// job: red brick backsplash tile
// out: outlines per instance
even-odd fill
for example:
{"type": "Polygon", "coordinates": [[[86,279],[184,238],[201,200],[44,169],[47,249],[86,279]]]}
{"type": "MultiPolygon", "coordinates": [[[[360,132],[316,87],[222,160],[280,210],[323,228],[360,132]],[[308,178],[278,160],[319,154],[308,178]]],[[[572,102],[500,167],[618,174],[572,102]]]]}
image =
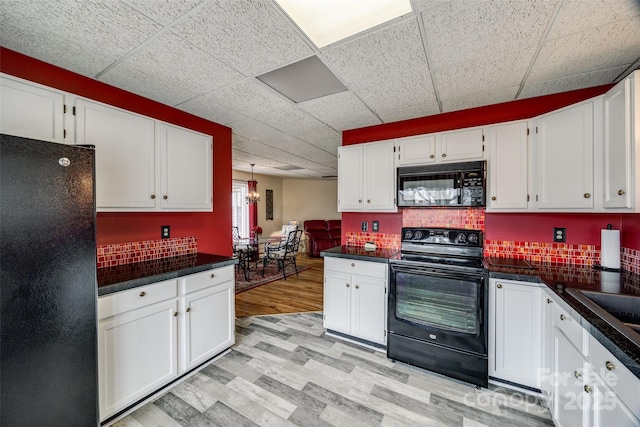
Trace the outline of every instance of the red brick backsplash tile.
{"type": "Polygon", "coordinates": [[[450,209],[442,208],[430,208],[428,209],[402,209],[402,217],[403,227],[434,227],[485,230],[485,209],[481,208],[450,209]]]}
{"type": "Polygon", "coordinates": [[[97,267],[101,268],[146,261],[183,255],[197,253],[197,239],[194,235],[193,237],[186,237],[147,241],[122,243],[107,245],[102,245],[97,247],[97,267]]]}
{"type": "Polygon", "coordinates": [[[621,248],[621,267],[625,270],[640,275],[640,250],[638,250],[627,248],[621,248]]]}

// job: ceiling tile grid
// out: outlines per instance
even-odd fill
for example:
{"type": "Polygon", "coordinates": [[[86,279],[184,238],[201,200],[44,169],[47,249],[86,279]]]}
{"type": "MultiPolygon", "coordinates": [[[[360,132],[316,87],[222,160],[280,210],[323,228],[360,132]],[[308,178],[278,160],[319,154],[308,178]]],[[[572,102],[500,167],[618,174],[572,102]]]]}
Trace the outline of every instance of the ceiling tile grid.
{"type": "Polygon", "coordinates": [[[320,49],[313,45],[273,0],[0,0],[0,45],[233,128],[233,168],[250,171],[249,163],[255,163],[257,172],[287,177],[318,178],[337,174],[337,148],[344,130],[422,117],[445,112],[617,82],[640,64],[640,0],[411,0],[414,12],[320,49]],[[347,91],[296,104],[257,80],[256,76],[313,56],[317,56],[348,87],[347,91]],[[277,169],[291,166],[303,169],[287,171],[277,169]]]}

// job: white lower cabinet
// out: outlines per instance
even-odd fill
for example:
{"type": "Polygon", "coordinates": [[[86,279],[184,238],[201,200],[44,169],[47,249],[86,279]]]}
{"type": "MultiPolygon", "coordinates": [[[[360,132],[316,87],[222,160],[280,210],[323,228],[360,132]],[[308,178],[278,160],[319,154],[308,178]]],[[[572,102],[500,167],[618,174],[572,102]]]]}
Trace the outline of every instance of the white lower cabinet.
{"type": "Polygon", "coordinates": [[[554,410],[553,415],[554,421],[558,427],[576,427],[585,425],[589,397],[583,390],[583,378],[585,374],[586,362],[583,355],[573,346],[569,340],[557,327],[554,332],[554,373],[553,406],[554,410]]]}
{"type": "Polygon", "coordinates": [[[100,419],[105,420],[143,398],[234,344],[234,295],[233,266],[226,266],[205,272],[187,276],[177,280],[169,280],[108,295],[98,298],[98,356],[100,419]]]}
{"type": "Polygon", "coordinates": [[[214,272],[206,272],[190,276],[180,280],[181,294],[186,294],[181,300],[180,312],[184,313],[181,332],[182,342],[180,346],[182,353],[180,367],[183,372],[198,365],[214,355],[231,346],[234,342],[235,315],[234,298],[233,266],[229,266],[214,272]],[[209,281],[220,283],[194,292],[190,290],[192,284],[198,285],[199,281],[205,283],[209,281]]]}
{"type": "Polygon", "coordinates": [[[325,257],[324,298],[324,319],[323,326],[327,329],[346,334],[364,340],[379,344],[386,345],[387,296],[388,270],[388,264],[350,259],[325,257]]]}
{"type": "Polygon", "coordinates": [[[536,283],[491,279],[489,292],[490,302],[490,310],[489,337],[490,347],[493,351],[489,359],[489,375],[494,378],[534,388],[539,388],[539,373],[541,366],[542,325],[541,289],[536,283]]]}

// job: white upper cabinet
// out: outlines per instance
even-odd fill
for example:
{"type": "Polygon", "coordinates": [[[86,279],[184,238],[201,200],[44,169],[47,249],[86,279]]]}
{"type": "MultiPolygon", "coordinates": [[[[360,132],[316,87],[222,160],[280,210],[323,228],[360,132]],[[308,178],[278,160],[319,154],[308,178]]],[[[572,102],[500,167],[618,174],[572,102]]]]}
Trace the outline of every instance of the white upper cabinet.
{"type": "Polygon", "coordinates": [[[438,133],[421,135],[397,139],[395,143],[396,147],[396,166],[418,165],[422,164],[456,162],[479,160],[484,159],[484,136],[482,127],[438,133]]]}
{"type": "Polygon", "coordinates": [[[213,157],[212,137],[203,134],[163,123],[158,123],[159,130],[158,135],[160,139],[161,182],[162,196],[161,205],[163,209],[200,210],[212,211],[212,165],[213,157]]]}
{"type": "Polygon", "coordinates": [[[429,134],[427,135],[421,135],[397,139],[396,144],[397,155],[396,164],[398,166],[436,163],[436,134],[429,134]]]}
{"type": "Polygon", "coordinates": [[[516,122],[507,124],[491,126],[489,130],[489,186],[487,194],[487,210],[499,210],[503,209],[514,210],[525,210],[529,207],[528,170],[528,129],[527,122],[516,122]]]}
{"type": "Polygon", "coordinates": [[[0,131],[5,134],[53,142],[65,143],[64,120],[64,93],[51,88],[5,75],[0,75],[0,131]]]}
{"type": "Polygon", "coordinates": [[[155,178],[155,123],[152,119],[88,100],[78,99],[76,104],[77,129],[76,134],[77,144],[90,144],[95,146],[96,170],[96,210],[117,210],[154,209],[156,205],[155,178]]]}
{"type": "Polygon", "coordinates": [[[93,101],[78,98],[76,102],[76,139],[78,144],[93,144],[96,148],[96,206],[98,211],[212,211],[212,140],[210,136],[157,121],[153,119],[93,101]]]}
{"type": "Polygon", "coordinates": [[[483,160],[484,149],[483,145],[484,137],[482,128],[471,128],[469,129],[459,130],[450,132],[446,132],[439,134],[440,141],[438,146],[439,150],[436,156],[441,162],[456,162],[476,160],[483,160]]]}
{"type": "Polygon", "coordinates": [[[394,146],[392,141],[378,142],[338,147],[338,211],[362,211],[385,212],[397,212],[397,207],[395,202],[396,178],[393,151],[394,146]]]}
{"type": "Polygon", "coordinates": [[[605,209],[637,210],[635,205],[640,197],[640,186],[638,182],[640,175],[636,170],[640,162],[640,110],[638,106],[640,102],[640,88],[638,84],[640,77],[640,71],[635,71],[632,75],[622,81],[604,95],[603,100],[603,197],[603,205],[605,209]]]}
{"type": "Polygon", "coordinates": [[[537,123],[537,208],[542,209],[592,209],[594,205],[594,176],[593,154],[594,150],[593,129],[593,101],[588,101],[539,117],[537,123]]]}

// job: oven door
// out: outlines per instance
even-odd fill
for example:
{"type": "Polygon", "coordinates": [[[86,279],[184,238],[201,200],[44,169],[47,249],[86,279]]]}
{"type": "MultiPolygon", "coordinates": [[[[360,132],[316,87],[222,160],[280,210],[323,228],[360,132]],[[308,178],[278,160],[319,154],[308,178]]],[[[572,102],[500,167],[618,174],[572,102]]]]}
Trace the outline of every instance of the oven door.
{"type": "Polygon", "coordinates": [[[450,268],[413,261],[396,261],[391,263],[391,269],[388,320],[389,333],[403,336],[451,348],[486,356],[487,352],[487,335],[488,327],[487,316],[488,292],[486,271],[479,269],[450,268]]]}

